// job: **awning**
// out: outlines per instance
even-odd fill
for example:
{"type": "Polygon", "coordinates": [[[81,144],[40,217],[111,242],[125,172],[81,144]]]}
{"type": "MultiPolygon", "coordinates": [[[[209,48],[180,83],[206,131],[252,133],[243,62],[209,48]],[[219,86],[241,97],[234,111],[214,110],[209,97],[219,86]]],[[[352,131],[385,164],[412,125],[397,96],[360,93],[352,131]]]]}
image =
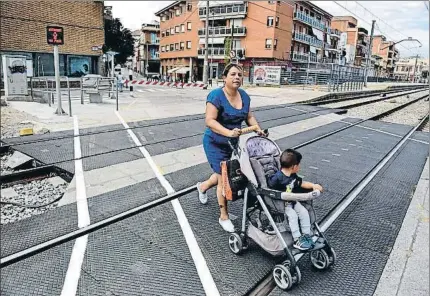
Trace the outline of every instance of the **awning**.
{"type": "Polygon", "coordinates": [[[316,54],[316,47],[312,46],[310,46],[310,52],[316,54]]]}
{"type": "Polygon", "coordinates": [[[178,74],[187,74],[185,73],[190,71],[190,68],[188,67],[180,67],[182,68],[178,68],[180,69],[175,72],[178,74]]]}
{"type": "Polygon", "coordinates": [[[317,28],[312,28],[312,30],[314,34],[317,38],[318,39],[322,41],[324,41],[324,35],[323,31],[316,29],[317,28]]]}
{"type": "Polygon", "coordinates": [[[166,72],[169,73],[169,74],[175,72],[179,69],[180,69],[180,67],[176,67],[176,68],[171,69],[166,72]]]}

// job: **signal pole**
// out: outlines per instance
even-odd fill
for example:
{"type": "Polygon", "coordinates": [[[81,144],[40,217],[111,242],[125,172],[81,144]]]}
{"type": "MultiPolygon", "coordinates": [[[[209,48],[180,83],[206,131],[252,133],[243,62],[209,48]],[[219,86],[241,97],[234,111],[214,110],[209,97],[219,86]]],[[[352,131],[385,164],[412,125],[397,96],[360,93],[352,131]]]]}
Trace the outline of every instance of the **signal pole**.
{"type": "Polygon", "coordinates": [[[368,57],[366,61],[365,78],[364,82],[364,86],[367,87],[368,72],[370,61],[371,56],[372,52],[372,47],[374,31],[375,24],[376,20],[372,20],[372,24],[371,31],[370,39],[368,49],[368,57]]]}

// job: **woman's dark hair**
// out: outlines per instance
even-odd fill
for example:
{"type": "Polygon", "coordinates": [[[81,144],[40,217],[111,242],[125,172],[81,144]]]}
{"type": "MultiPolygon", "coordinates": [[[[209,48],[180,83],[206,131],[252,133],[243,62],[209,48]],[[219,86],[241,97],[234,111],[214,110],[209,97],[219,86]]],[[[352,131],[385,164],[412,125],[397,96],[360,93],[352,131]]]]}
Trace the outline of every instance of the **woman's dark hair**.
{"type": "Polygon", "coordinates": [[[243,68],[237,64],[235,63],[231,63],[229,64],[225,67],[225,68],[223,72],[223,76],[227,76],[231,68],[235,67],[236,68],[240,70],[241,71],[243,71],[243,68]]]}

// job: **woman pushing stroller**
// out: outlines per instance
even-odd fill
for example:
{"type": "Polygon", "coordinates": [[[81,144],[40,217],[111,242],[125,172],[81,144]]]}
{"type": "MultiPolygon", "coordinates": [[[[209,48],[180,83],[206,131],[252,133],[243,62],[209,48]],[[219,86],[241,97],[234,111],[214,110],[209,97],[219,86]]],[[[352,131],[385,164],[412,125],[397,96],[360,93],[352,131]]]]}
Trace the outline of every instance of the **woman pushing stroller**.
{"type": "MultiPolygon", "coordinates": [[[[206,204],[208,198],[206,194],[207,190],[217,185],[217,197],[220,209],[220,214],[219,223],[226,232],[234,232],[234,226],[229,218],[226,198],[222,195],[221,169],[220,165],[221,161],[229,160],[232,154],[232,150],[228,142],[233,139],[237,140],[241,133],[241,124],[245,121],[248,126],[258,125],[257,121],[250,109],[250,97],[244,90],[240,89],[243,77],[242,68],[236,64],[228,64],[223,72],[224,82],[224,87],[212,90],[207,97],[206,106],[205,122],[207,127],[204,134],[203,141],[204,150],[209,163],[214,173],[205,181],[197,184],[199,199],[202,204],[206,204]]],[[[258,128],[257,133],[264,136],[264,131],[258,128]]]]}

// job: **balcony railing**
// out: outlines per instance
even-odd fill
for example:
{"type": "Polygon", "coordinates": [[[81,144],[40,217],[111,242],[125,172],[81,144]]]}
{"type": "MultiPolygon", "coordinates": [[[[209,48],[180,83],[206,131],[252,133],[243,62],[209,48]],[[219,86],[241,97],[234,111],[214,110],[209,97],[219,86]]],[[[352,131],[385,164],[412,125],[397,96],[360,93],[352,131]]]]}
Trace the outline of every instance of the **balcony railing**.
{"type": "Polygon", "coordinates": [[[327,34],[331,34],[329,35],[334,36],[340,38],[341,32],[336,29],[332,29],[328,27],[327,28],[327,34]]]}
{"type": "Polygon", "coordinates": [[[312,54],[302,54],[294,52],[290,55],[292,61],[295,61],[307,63],[308,62],[308,58],[310,63],[338,63],[338,59],[336,58],[320,57],[316,55],[312,54]]]}
{"type": "Polygon", "coordinates": [[[316,47],[322,48],[324,43],[324,42],[312,36],[298,32],[294,32],[293,36],[294,40],[306,43],[316,47]]]}
{"type": "Polygon", "coordinates": [[[298,20],[311,26],[321,30],[324,31],[326,30],[326,26],[323,23],[316,19],[305,14],[305,13],[299,11],[295,11],[297,12],[294,12],[294,19],[298,20]]]}
{"type": "MultiPolygon", "coordinates": [[[[208,56],[210,57],[223,58],[231,52],[229,51],[225,51],[225,49],[223,48],[208,48],[208,56]]],[[[236,58],[240,59],[244,59],[245,57],[245,49],[243,48],[236,48],[238,49],[233,49],[236,53],[236,58]]],[[[205,53],[205,49],[204,48],[200,48],[199,50],[198,48],[198,55],[199,57],[203,57],[205,53]]]]}
{"type": "Polygon", "coordinates": [[[360,27],[359,29],[358,27],[358,33],[361,34],[359,33],[363,34],[368,35],[368,31],[365,29],[360,27]]]}
{"type": "MultiPolygon", "coordinates": [[[[226,17],[231,16],[240,16],[244,17],[245,16],[247,12],[247,8],[245,4],[229,4],[231,5],[226,5],[214,7],[209,8],[209,15],[211,19],[213,17],[217,19],[226,17]]],[[[206,17],[206,7],[203,7],[199,8],[199,14],[200,18],[206,17]]]]}
{"type": "MultiPolygon", "coordinates": [[[[208,34],[209,36],[222,37],[227,37],[232,35],[232,31],[231,27],[212,27],[208,29],[208,34]]],[[[233,34],[235,37],[238,36],[246,36],[246,27],[236,27],[234,28],[233,29],[233,34]]],[[[202,28],[198,30],[198,35],[201,36],[205,36],[205,30],[206,29],[202,28]]]]}

